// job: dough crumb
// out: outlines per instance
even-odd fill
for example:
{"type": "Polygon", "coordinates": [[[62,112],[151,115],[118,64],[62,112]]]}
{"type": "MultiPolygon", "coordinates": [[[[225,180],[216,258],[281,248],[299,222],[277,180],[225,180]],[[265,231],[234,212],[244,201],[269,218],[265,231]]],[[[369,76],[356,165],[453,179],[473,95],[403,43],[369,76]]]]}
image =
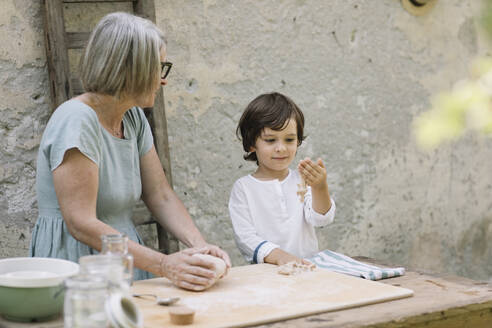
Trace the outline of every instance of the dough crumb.
{"type": "Polygon", "coordinates": [[[316,265],[311,263],[312,264],[306,265],[308,264],[299,263],[295,261],[291,261],[279,267],[278,272],[278,274],[287,275],[296,275],[305,272],[309,271],[313,271],[316,269],[316,265]]]}
{"type": "Polygon", "coordinates": [[[303,203],[305,198],[305,194],[307,193],[307,186],[305,181],[301,177],[301,183],[296,185],[298,186],[298,189],[297,194],[299,197],[301,203],[303,203]]]}

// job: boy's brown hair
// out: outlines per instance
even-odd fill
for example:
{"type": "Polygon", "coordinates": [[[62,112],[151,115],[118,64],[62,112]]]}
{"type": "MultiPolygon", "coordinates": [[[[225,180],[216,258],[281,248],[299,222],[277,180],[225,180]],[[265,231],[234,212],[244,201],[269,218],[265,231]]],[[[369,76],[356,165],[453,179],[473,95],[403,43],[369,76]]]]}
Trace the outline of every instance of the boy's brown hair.
{"type": "Polygon", "coordinates": [[[288,97],[276,92],[260,95],[248,104],[241,117],[236,130],[236,134],[241,141],[242,139],[243,149],[247,153],[243,156],[245,160],[256,161],[258,165],[256,152],[251,152],[251,148],[255,146],[257,138],[260,136],[262,131],[266,128],[279,131],[285,128],[289,119],[294,118],[297,126],[297,130],[298,146],[300,146],[305,138],[303,133],[304,123],[304,115],[298,106],[288,97]]]}

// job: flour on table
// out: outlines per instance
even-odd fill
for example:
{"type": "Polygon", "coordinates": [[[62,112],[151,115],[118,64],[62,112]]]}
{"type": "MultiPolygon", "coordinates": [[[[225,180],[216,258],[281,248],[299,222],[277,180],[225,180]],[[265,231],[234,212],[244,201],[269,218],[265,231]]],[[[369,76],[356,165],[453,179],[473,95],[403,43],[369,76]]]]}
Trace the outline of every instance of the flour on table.
{"type": "Polygon", "coordinates": [[[287,275],[296,275],[304,272],[313,271],[317,268],[315,264],[309,264],[309,265],[292,261],[291,261],[279,267],[278,271],[278,274],[287,275]]]}
{"type": "Polygon", "coordinates": [[[193,295],[193,297],[184,297],[180,300],[180,304],[185,305],[195,310],[197,314],[202,313],[206,313],[211,308],[227,307],[233,309],[238,309],[246,307],[253,307],[257,306],[268,307],[277,307],[282,306],[282,302],[279,301],[291,295],[295,292],[294,288],[290,286],[295,284],[294,280],[285,282],[281,288],[276,288],[274,292],[268,287],[260,287],[257,282],[253,283],[249,282],[245,285],[241,285],[243,278],[229,279],[234,288],[226,289],[210,289],[203,293],[193,295]]]}

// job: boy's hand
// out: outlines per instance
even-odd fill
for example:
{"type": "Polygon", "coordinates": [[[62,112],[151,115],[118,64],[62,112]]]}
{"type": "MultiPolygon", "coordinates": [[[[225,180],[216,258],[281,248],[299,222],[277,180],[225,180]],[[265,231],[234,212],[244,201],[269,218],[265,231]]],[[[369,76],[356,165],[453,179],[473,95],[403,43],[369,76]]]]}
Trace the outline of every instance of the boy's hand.
{"type": "Polygon", "coordinates": [[[301,160],[298,166],[298,170],[301,176],[307,184],[313,188],[327,188],[327,173],[324,164],[320,158],[319,158],[315,164],[310,158],[306,158],[301,160]]]}
{"type": "Polygon", "coordinates": [[[279,266],[293,261],[300,263],[310,265],[308,264],[312,264],[309,261],[299,258],[287,252],[286,252],[279,248],[277,248],[273,250],[264,258],[264,262],[267,263],[279,265],[279,266]]]}

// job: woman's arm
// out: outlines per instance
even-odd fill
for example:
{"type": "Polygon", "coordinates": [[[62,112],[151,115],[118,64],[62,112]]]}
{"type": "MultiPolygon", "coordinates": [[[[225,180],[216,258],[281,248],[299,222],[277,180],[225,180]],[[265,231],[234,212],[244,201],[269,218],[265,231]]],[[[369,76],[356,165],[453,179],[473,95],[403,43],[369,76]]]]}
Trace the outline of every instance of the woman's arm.
{"type": "Polygon", "coordinates": [[[140,163],[140,167],[142,183],[142,198],[144,202],[156,219],[163,227],[174,235],[188,247],[194,247],[205,246],[206,242],[192,220],[183,204],[169,185],[166,178],[154,146],[151,150],[141,157],[140,163]]]}
{"type": "Polygon", "coordinates": [[[200,232],[193,222],[185,207],[170,186],[166,178],[154,146],[153,146],[149,152],[140,158],[140,165],[142,184],[142,198],[144,202],[159,223],[167,230],[177,237],[181,242],[190,247],[206,247],[208,253],[221,258],[226,262],[227,267],[231,267],[229,256],[217,246],[209,245],[202,236],[200,232]]]}
{"type": "MultiPolygon", "coordinates": [[[[104,234],[115,234],[119,232],[96,218],[96,210],[98,183],[98,168],[96,164],[85,156],[76,148],[66,150],[62,164],[53,171],[53,179],[57,197],[64,220],[71,235],[79,241],[99,251],[102,245],[100,236],[104,234]]],[[[129,252],[133,254],[135,266],[159,276],[166,276],[179,287],[195,290],[203,290],[210,285],[215,277],[212,264],[190,255],[194,253],[207,253],[208,249],[192,249],[170,255],[165,255],[129,240],[129,252]]]]}
{"type": "MultiPolygon", "coordinates": [[[[53,177],[54,185],[57,197],[64,220],[71,235],[79,241],[99,251],[101,250],[102,244],[100,236],[104,234],[117,234],[118,231],[98,219],[96,213],[96,209],[98,186],[98,168],[96,164],[85,156],[77,148],[66,150],[62,164],[53,171],[53,177]]],[[[159,274],[159,264],[160,260],[159,253],[146,248],[134,242],[130,241],[129,248],[135,259],[135,265],[140,268],[153,273],[159,274]]]]}

